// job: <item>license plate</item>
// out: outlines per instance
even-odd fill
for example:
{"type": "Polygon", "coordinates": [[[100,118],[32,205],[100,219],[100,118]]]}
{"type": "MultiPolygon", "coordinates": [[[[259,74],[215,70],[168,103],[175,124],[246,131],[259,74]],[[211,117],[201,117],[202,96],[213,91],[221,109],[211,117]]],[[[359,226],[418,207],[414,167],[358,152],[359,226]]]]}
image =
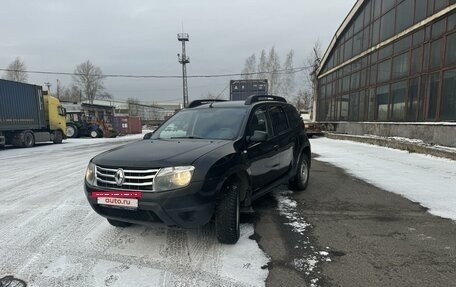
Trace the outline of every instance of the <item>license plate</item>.
{"type": "Polygon", "coordinates": [[[123,198],[103,197],[98,197],[97,199],[97,203],[99,204],[113,206],[131,208],[137,208],[138,206],[138,199],[132,198],[123,198]]]}

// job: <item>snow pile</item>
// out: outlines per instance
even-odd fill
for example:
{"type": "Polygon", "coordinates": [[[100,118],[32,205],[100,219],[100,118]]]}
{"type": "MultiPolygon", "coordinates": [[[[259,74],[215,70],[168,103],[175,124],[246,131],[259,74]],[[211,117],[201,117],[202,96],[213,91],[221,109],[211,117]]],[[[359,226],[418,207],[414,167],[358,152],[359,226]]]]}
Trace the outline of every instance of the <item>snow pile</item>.
{"type": "Polygon", "coordinates": [[[439,216],[456,220],[456,161],[418,154],[382,147],[349,141],[319,138],[312,140],[312,152],[318,154],[317,160],[330,163],[343,169],[348,173],[378,187],[401,195],[428,208],[430,213],[439,216]]]}

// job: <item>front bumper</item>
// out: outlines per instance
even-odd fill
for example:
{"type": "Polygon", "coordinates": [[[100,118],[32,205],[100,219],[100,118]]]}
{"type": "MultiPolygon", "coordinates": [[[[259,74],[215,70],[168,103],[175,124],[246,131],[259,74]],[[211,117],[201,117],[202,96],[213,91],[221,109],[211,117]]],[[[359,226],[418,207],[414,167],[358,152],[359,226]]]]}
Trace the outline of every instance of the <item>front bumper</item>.
{"type": "Polygon", "coordinates": [[[190,183],[187,187],[176,190],[161,192],[142,192],[142,196],[138,200],[138,208],[133,210],[107,206],[98,204],[96,198],[92,196],[92,192],[97,191],[117,192],[121,190],[113,190],[95,187],[89,185],[85,181],[85,194],[92,208],[99,214],[104,217],[111,219],[138,224],[146,224],[152,222],[162,222],[167,225],[172,226],[178,226],[186,228],[195,228],[206,224],[211,218],[215,209],[215,192],[207,194],[201,192],[202,188],[202,182],[198,182],[190,183]]]}

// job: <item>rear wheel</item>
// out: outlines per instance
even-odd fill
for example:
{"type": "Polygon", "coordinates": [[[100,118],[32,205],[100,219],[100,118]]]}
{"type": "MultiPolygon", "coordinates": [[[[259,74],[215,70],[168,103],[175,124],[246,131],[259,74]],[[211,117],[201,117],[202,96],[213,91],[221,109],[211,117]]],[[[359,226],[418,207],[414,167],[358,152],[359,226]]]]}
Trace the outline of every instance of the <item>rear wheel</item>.
{"type": "Polygon", "coordinates": [[[236,183],[231,183],[224,186],[220,193],[218,197],[216,209],[215,214],[215,220],[216,234],[218,239],[220,243],[229,244],[235,244],[238,240],[240,236],[240,198],[239,185],[236,183]]]}
{"type": "Polygon", "coordinates": [[[296,174],[290,182],[289,184],[289,188],[293,190],[304,190],[306,189],[308,184],[309,178],[310,165],[308,156],[304,153],[302,153],[299,160],[298,165],[297,172],[296,174]]]}
{"type": "Polygon", "coordinates": [[[59,130],[54,132],[54,136],[53,143],[57,144],[61,144],[63,140],[63,136],[61,131],[59,130]]]}
{"type": "Polygon", "coordinates": [[[34,146],[35,144],[35,139],[33,133],[30,131],[26,131],[25,133],[24,131],[23,146],[24,147],[29,148],[34,146]]]}
{"type": "Polygon", "coordinates": [[[127,222],[120,221],[111,219],[107,219],[107,220],[112,226],[119,227],[127,227],[132,225],[131,223],[127,222]]]}
{"type": "Polygon", "coordinates": [[[67,137],[70,138],[76,138],[78,135],[78,130],[76,126],[72,125],[67,125],[67,137]]]}

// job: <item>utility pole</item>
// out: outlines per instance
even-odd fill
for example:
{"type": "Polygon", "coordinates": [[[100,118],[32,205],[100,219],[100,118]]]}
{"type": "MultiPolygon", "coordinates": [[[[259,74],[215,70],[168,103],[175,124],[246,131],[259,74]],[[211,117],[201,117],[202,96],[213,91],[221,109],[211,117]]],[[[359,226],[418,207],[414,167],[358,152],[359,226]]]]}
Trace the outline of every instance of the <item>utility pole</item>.
{"type": "Polygon", "coordinates": [[[186,56],[185,43],[185,42],[189,41],[189,34],[185,33],[180,33],[177,35],[178,41],[182,42],[182,55],[178,54],[178,60],[181,65],[182,63],[182,68],[183,88],[183,105],[184,109],[187,106],[188,102],[188,92],[187,79],[186,64],[190,63],[189,57],[186,56]]]}
{"type": "Polygon", "coordinates": [[[59,100],[60,100],[60,83],[59,79],[56,79],[57,83],[56,90],[56,95],[59,100]]]}

